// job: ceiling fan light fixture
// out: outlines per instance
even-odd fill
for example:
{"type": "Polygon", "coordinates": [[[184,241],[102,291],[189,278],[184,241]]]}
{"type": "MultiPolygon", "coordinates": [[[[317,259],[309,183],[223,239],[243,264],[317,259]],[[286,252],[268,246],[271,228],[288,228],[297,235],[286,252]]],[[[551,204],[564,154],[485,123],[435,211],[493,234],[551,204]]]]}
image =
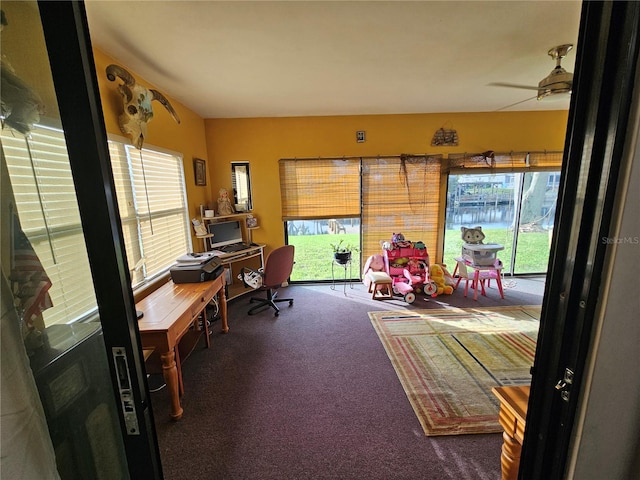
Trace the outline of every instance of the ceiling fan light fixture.
{"type": "Polygon", "coordinates": [[[568,99],[572,93],[573,79],[573,73],[566,71],[561,65],[562,58],[572,49],[573,44],[564,44],[552,48],[548,51],[548,55],[552,57],[556,62],[556,66],[547,77],[540,81],[537,87],[532,85],[522,85],[506,83],[492,83],[489,85],[538,91],[536,96],[507,106],[500,109],[501,110],[535,99],[539,101],[559,101],[568,99]]]}
{"type": "Polygon", "coordinates": [[[551,100],[561,100],[566,98],[571,94],[573,79],[573,73],[566,71],[560,64],[562,59],[572,47],[571,43],[551,48],[548,53],[556,62],[556,66],[549,75],[539,82],[537,99],[546,101],[551,100]]]}
{"type": "Polygon", "coordinates": [[[540,82],[538,86],[538,91],[537,100],[548,100],[552,97],[559,100],[565,98],[572,93],[573,74],[565,71],[563,68],[556,68],[551,74],[540,82]]]}
{"type": "Polygon", "coordinates": [[[571,94],[571,88],[569,85],[568,88],[549,90],[551,89],[543,90],[539,90],[537,97],[537,101],[543,101],[547,102],[564,100],[569,98],[571,94]]]}

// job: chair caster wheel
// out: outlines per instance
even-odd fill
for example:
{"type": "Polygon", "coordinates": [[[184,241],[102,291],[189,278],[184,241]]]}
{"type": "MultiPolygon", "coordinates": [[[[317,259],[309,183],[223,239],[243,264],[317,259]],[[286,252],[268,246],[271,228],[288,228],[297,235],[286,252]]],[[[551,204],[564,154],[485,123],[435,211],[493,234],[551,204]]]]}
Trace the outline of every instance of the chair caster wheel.
{"type": "Polygon", "coordinates": [[[293,300],[290,300],[289,302],[289,306],[293,306],[293,300]]]}
{"type": "Polygon", "coordinates": [[[275,312],[274,315],[274,316],[278,317],[279,316],[279,312],[275,312]]]}

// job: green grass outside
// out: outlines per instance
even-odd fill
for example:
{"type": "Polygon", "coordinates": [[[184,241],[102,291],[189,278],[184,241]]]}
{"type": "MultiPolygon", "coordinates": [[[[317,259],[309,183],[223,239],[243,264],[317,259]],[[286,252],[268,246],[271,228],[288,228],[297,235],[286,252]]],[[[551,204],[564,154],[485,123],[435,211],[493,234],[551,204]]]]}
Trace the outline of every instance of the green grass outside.
{"type": "MultiPolygon", "coordinates": [[[[518,236],[518,255],[516,261],[516,274],[535,273],[543,273],[547,271],[550,244],[548,232],[520,232],[518,236]]],[[[511,258],[513,247],[513,232],[507,228],[495,229],[482,229],[485,234],[484,243],[498,243],[504,245],[504,250],[498,252],[497,257],[502,261],[506,272],[511,269],[511,258]]],[[[460,256],[463,243],[458,230],[446,230],[445,235],[445,246],[443,259],[445,264],[455,266],[454,258],[460,256]]]]}
{"type": "MultiPolygon", "coordinates": [[[[341,239],[346,243],[359,244],[359,234],[342,234],[337,236],[329,234],[319,234],[317,235],[289,235],[289,244],[295,245],[296,249],[295,265],[291,276],[291,281],[305,281],[332,280],[333,251],[330,245],[341,239]]],[[[549,253],[549,236],[547,232],[520,232],[519,239],[516,274],[546,272],[549,253]]],[[[505,229],[483,229],[486,236],[484,243],[501,243],[506,248],[497,254],[505,266],[505,271],[509,271],[513,246],[511,230],[505,229]]],[[[455,266],[454,258],[461,255],[462,242],[459,230],[447,230],[445,236],[444,263],[449,266],[452,273],[455,266]]],[[[351,267],[352,278],[356,279],[360,277],[360,254],[353,252],[351,267]]],[[[335,279],[343,279],[345,272],[341,266],[333,265],[335,279]]],[[[435,250],[433,247],[427,246],[431,256],[435,250]]],[[[347,278],[350,270],[347,268],[347,278]]]]}
{"type": "MultiPolygon", "coordinates": [[[[291,281],[322,280],[332,280],[333,249],[330,245],[344,238],[343,244],[349,244],[360,245],[360,235],[355,234],[348,234],[289,235],[287,243],[296,246],[295,263],[291,277],[291,281]]],[[[360,253],[354,252],[352,256],[351,268],[352,278],[356,279],[360,277],[360,253]]],[[[345,274],[342,266],[333,265],[335,277],[343,279],[345,274]]],[[[347,277],[349,277],[349,270],[347,266],[347,277]]]]}

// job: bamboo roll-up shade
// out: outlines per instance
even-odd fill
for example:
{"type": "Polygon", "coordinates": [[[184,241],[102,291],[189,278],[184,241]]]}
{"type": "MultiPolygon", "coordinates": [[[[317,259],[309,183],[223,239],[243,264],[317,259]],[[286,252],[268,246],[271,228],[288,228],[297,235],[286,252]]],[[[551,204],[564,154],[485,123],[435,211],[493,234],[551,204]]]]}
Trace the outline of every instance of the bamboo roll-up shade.
{"type": "Polygon", "coordinates": [[[283,159],[279,160],[280,183],[282,203],[282,221],[313,219],[360,217],[360,158],[330,159],[318,159],[283,159]]]}
{"type": "Polygon", "coordinates": [[[446,163],[446,171],[465,169],[494,169],[498,170],[521,169],[527,169],[533,167],[539,167],[560,168],[562,163],[563,152],[498,152],[486,151],[488,152],[476,153],[449,154],[446,163]]]}
{"type": "Polygon", "coordinates": [[[529,152],[529,165],[532,167],[542,167],[559,168],[562,166],[563,156],[563,152],[562,151],[558,152],[529,152]]]}
{"type": "Polygon", "coordinates": [[[382,251],[380,241],[390,241],[392,233],[402,233],[408,241],[422,241],[426,244],[430,257],[434,259],[440,247],[438,243],[438,222],[440,199],[440,179],[442,156],[403,156],[387,158],[363,158],[362,187],[363,210],[362,215],[362,236],[363,258],[382,251]]]}

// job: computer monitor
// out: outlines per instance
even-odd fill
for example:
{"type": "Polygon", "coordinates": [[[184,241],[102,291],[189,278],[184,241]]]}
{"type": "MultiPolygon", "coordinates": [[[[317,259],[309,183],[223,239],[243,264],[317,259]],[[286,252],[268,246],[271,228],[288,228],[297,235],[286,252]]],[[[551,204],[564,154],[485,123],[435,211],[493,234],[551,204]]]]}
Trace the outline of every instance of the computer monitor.
{"type": "Polygon", "coordinates": [[[216,249],[223,246],[238,243],[242,243],[243,239],[240,221],[224,221],[222,222],[213,222],[208,225],[209,234],[210,233],[214,235],[210,240],[211,248],[216,249]]]}

